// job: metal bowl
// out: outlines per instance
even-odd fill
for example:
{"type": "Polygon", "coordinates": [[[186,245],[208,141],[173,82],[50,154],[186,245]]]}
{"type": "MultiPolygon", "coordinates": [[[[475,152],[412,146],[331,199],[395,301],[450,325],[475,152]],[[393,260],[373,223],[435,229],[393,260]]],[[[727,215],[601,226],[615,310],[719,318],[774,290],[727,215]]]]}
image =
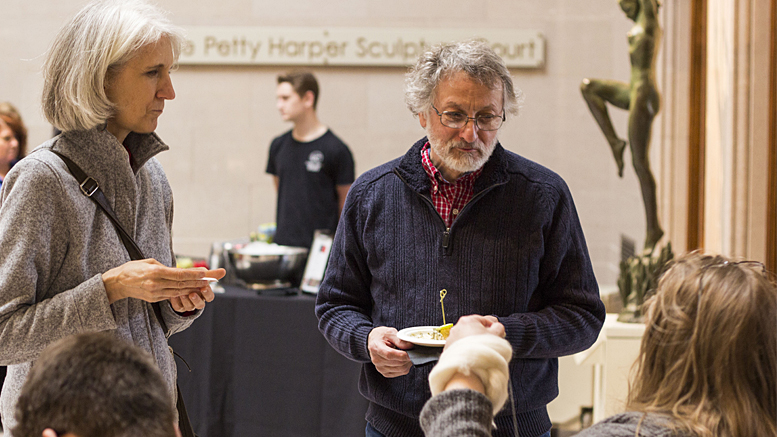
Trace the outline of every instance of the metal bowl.
{"type": "Polygon", "coordinates": [[[298,280],[302,275],[308,252],[307,248],[277,245],[260,242],[253,242],[243,245],[236,245],[228,250],[230,260],[236,276],[247,283],[252,284],[292,281],[298,280]]]}

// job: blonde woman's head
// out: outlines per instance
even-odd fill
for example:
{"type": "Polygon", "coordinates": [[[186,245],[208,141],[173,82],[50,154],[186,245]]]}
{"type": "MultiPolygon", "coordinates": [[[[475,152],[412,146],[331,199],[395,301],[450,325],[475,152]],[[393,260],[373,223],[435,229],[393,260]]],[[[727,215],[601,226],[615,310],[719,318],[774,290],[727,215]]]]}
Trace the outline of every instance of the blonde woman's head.
{"type": "Polygon", "coordinates": [[[704,436],[776,435],[777,430],[777,289],[767,276],[763,264],[755,262],[735,262],[724,257],[692,253],[675,261],[662,277],[656,293],[646,304],[646,329],[629,400],[629,407],[634,410],[670,414],[676,427],[704,436]]]}

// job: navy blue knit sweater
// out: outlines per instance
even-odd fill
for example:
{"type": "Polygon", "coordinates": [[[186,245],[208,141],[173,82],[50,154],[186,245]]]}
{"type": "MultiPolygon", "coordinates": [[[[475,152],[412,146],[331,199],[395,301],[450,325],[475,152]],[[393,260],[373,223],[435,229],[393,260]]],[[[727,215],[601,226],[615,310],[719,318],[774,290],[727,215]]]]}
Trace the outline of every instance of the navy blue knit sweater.
{"type": "MultiPolygon", "coordinates": [[[[495,315],[504,325],[515,354],[510,366],[512,389],[521,437],[539,436],[551,428],[545,405],[557,396],[557,357],[587,349],[596,339],[605,315],[577,214],[569,190],[558,174],[497,146],[476,182],[474,196],[448,230],[433,206],[429,192],[431,184],[421,164],[420,150],[427,140],[421,139],[402,157],[363,173],[351,187],[338,227],[324,280],[317,298],[316,312],[320,330],[335,349],[348,358],[364,363],[358,389],[371,402],[366,418],[378,430],[389,437],[423,436],[418,420],[421,409],[430,396],[427,379],[431,366],[413,367],[408,375],[385,379],[371,363],[366,341],[373,327],[386,326],[401,329],[414,326],[442,324],[439,291],[448,290],[444,301],[446,321],[452,322],[468,314],[495,315]]],[[[496,419],[496,435],[512,435],[512,404],[509,400],[496,419]]]]}

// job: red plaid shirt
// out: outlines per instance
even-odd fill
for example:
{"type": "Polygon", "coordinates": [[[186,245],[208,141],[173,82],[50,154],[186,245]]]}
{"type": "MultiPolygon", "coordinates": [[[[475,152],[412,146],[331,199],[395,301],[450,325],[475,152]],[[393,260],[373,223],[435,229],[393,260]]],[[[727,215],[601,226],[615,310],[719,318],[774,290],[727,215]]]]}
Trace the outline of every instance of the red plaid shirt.
{"type": "Polygon", "coordinates": [[[427,142],[422,149],[421,153],[423,166],[432,183],[431,196],[433,202],[436,209],[445,223],[446,227],[450,228],[451,225],[465,205],[471,200],[474,194],[474,182],[482,171],[482,168],[472,172],[465,174],[453,183],[449,183],[431,161],[430,154],[430,144],[427,142]]]}

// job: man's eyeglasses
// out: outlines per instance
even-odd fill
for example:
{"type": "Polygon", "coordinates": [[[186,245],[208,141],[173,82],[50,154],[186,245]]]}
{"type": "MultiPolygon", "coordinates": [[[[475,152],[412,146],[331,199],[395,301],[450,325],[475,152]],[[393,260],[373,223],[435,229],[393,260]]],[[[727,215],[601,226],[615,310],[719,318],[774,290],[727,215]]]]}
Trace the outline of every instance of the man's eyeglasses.
{"type": "Polygon", "coordinates": [[[478,128],[479,129],[485,131],[494,131],[499,129],[505,120],[505,114],[504,109],[502,115],[493,115],[491,114],[479,115],[475,117],[469,117],[465,114],[459,112],[449,111],[440,112],[433,104],[432,107],[440,118],[441,124],[447,127],[455,129],[460,129],[465,127],[469,120],[473,120],[478,128]]]}

